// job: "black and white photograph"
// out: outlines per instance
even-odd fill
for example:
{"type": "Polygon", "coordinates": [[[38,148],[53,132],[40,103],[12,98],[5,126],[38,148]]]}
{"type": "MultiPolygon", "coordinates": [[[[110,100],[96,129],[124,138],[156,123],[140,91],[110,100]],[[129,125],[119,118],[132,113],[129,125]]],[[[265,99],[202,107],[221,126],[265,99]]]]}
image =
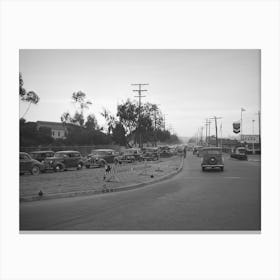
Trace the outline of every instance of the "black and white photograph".
{"type": "Polygon", "coordinates": [[[19,56],[19,155],[20,167],[19,190],[20,212],[19,231],[138,231],[261,231],[261,223],[261,53],[261,49],[19,49],[19,56]]]}
{"type": "Polygon", "coordinates": [[[0,280],[98,280],[227,280],[280,280],[280,172],[280,94],[280,29],[280,2],[276,0],[222,0],[154,0],[150,1],[134,0],[65,0],[61,1],[0,0],[0,275],[0,280]]]}

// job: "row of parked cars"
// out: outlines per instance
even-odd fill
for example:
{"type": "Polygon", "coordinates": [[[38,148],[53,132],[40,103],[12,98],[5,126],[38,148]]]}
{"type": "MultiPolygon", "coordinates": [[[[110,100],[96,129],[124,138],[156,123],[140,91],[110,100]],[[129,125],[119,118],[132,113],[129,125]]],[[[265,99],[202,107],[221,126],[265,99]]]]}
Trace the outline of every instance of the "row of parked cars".
{"type": "Polygon", "coordinates": [[[112,149],[98,149],[94,150],[84,158],[78,151],[61,151],[57,152],[49,151],[35,151],[30,153],[20,152],[20,175],[29,172],[34,175],[38,175],[40,172],[44,172],[48,170],[59,172],[72,168],[79,170],[84,167],[88,168],[95,167],[103,167],[108,163],[122,164],[123,163],[131,163],[137,161],[146,161],[157,160],[161,157],[169,157],[181,152],[181,148],[170,146],[163,146],[159,147],[147,147],[142,149],[134,148],[126,149],[120,152],[118,152],[112,149]]]}

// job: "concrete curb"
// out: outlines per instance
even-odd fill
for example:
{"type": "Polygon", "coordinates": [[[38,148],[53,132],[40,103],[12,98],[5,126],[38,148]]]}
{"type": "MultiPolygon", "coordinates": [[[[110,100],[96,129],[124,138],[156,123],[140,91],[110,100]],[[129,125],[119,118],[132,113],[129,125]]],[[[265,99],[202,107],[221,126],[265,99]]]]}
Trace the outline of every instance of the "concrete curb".
{"type": "Polygon", "coordinates": [[[104,194],[129,190],[131,190],[142,187],[152,184],[160,182],[168,179],[178,174],[183,168],[184,162],[184,158],[182,158],[179,168],[177,170],[172,172],[168,174],[155,179],[136,184],[132,184],[127,186],[115,188],[108,188],[107,191],[99,190],[91,190],[72,192],[61,193],[49,194],[45,196],[39,197],[41,196],[33,196],[20,198],[20,202],[28,202],[53,199],[59,198],[63,198],[79,196],[91,195],[104,194]]]}

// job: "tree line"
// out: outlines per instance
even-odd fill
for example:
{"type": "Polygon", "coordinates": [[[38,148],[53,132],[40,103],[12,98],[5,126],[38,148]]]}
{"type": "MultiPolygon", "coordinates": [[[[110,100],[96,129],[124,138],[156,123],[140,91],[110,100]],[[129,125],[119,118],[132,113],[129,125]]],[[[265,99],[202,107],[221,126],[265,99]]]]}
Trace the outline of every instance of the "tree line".
{"type": "Polygon", "coordinates": [[[94,113],[89,111],[93,102],[87,99],[86,93],[79,91],[72,93],[71,99],[75,107],[75,112],[72,114],[68,111],[63,112],[61,116],[61,124],[65,127],[66,135],[66,139],[52,139],[51,128],[41,127],[38,130],[35,122],[27,122],[24,118],[32,104],[37,104],[41,98],[33,91],[26,91],[23,86],[23,79],[20,72],[19,81],[19,94],[22,101],[29,103],[26,111],[20,119],[20,146],[55,145],[83,145],[116,144],[129,147],[136,146],[142,143],[151,143],[155,145],[159,142],[168,143],[180,143],[176,134],[172,134],[169,130],[165,129],[165,125],[163,121],[163,114],[157,105],[149,102],[143,103],[140,108],[135,100],[127,99],[117,106],[117,112],[115,115],[105,109],[101,112],[106,124],[105,126],[100,126],[94,113]],[[90,113],[85,116],[88,110],[90,113]]]}

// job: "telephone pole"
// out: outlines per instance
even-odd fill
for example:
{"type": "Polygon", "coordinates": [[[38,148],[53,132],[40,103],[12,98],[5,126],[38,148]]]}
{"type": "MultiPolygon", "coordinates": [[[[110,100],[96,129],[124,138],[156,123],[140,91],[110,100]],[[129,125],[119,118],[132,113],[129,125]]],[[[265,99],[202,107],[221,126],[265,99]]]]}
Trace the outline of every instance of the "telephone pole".
{"type": "Polygon", "coordinates": [[[157,145],[157,130],[156,132],[158,122],[157,121],[158,105],[160,104],[156,104],[152,106],[152,107],[154,114],[154,143],[156,147],[157,145]]]}
{"type": "Polygon", "coordinates": [[[163,126],[164,130],[165,132],[166,124],[165,126],[166,122],[166,114],[163,114],[163,124],[164,128],[163,126]]]}
{"type": "Polygon", "coordinates": [[[133,90],[133,91],[138,93],[138,95],[137,96],[133,96],[139,98],[138,109],[138,131],[139,143],[139,147],[142,148],[142,144],[141,129],[141,98],[145,97],[147,96],[143,96],[142,93],[148,90],[142,89],[142,86],[145,86],[150,84],[141,83],[137,83],[139,84],[130,84],[133,86],[138,86],[138,89],[133,90]]]}
{"type": "Polygon", "coordinates": [[[215,120],[215,124],[216,138],[216,147],[218,147],[218,139],[217,124],[217,119],[221,119],[221,117],[217,117],[215,116],[212,118],[209,119],[214,119],[215,120]]]}
{"type": "Polygon", "coordinates": [[[252,154],[255,154],[254,140],[254,124],[255,120],[253,118],[252,123],[252,133],[253,137],[252,150],[252,154]]]}
{"type": "Polygon", "coordinates": [[[206,126],[205,129],[206,127],[205,132],[206,137],[205,140],[206,145],[210,144],[207,142],[209,142],[208,139],[210,136],[210,126],[211,122],[210,119],[206,119],[205,126],[206,126]],[[208,132],[209,129],[209,134],[208,132]]]}
{"type": "Polygon", "coordinates": [[[261,113],[262,112],[258,111],[258,117],[259,131],[259,144],[260,154],[261,152],[261,113]]]}

